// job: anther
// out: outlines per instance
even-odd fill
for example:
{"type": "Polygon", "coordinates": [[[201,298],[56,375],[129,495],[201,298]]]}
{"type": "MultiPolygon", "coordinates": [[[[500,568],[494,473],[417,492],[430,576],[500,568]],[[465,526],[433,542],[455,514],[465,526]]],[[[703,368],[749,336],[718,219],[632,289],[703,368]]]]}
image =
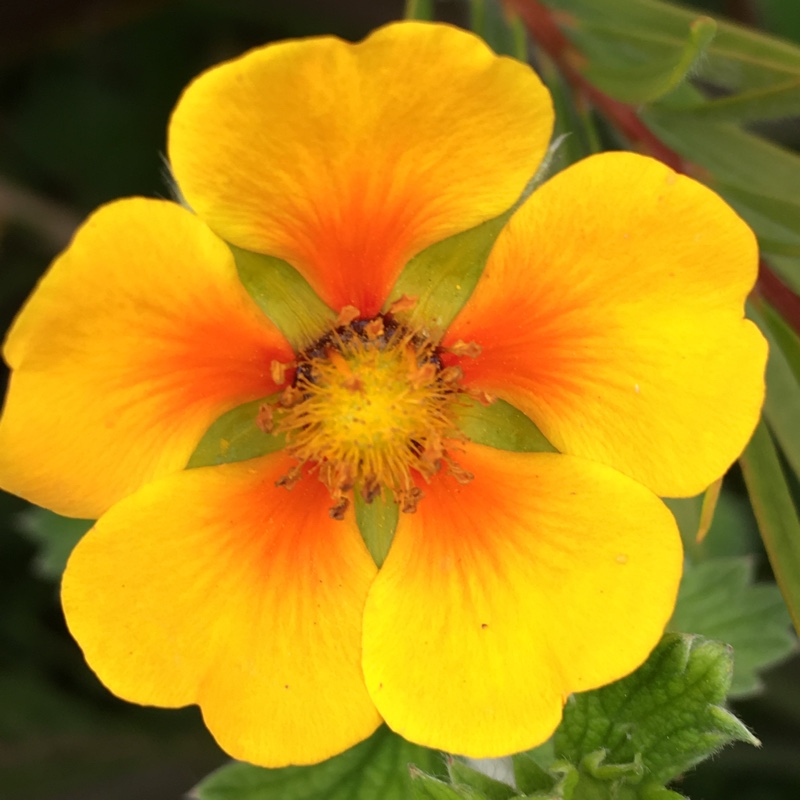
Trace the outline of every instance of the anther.
{"type": "Polygon", "coordinates": [[[388,313],[391,315],[413,310],[416,306],[418,301],[418,297],[410,297],[404,294],[399,298],[391,303],[388,309],[388,313]]]}
{"type": "Polygon", "coordinates": [[[360,316],[360,312],[359,309],[351,305],[345,305],[340,311],[335,323],[337,327],[343,327],[347,326],[360,316]]]}
{"type": "Polygon", "coordinates": [[[364,326],[364,330],[369,340],[375,340],[384,335],[385,329],[383,320],[380,316],[370,321],[364,326]]]}
{"type": "Polygon", "coordinates": [[[362,497],[367,504],[371,504],[381,493],[381,487],[378,481],[374,477],[370,476],[364,482],[361,488],[361,493],[362,497]]]}
{"type": "Polygon", "coordinates": [[[427,362],[414,371],[409,375],[409,379],[415,390],[432,383],[436,377],[437,370],[435,365],[431,362],[427,362]]]}
{"type": "Polygon", "coordinates": [[[286,375],[288,370],[296,366],[294,362],[284,363],[276,360],[272,360],[270,366],[270,375],[274,383],[278,386],[283,385],[286,381],[286,375]]]}
{"type": "Polygon", "coordinates": [[[463,376],[463,372],[459,366],[449,366],[442,370],[439,377],[442,382],[447,385],[452,385],[458,383],[463,376]]]}
{"type": "Polygon", "coordinates": [[[293,407],[303,400],[303,393],[295,387],[291,386],[287,386],[281,394],[280,401],[280,405],[285,408],[291,408],[293,407]]]}
{"type": "Polygon", "coordinates": [[[268,434],[272,432],[274,426],[273,417],[273,410],[272,406],[265,403],[260,406],[256,418],[256,425],[261,431],[268,434]]]}
{"type": "Polygon", "coordinates": [[[481,389],[476,389],[468,387],[463,389],[464,393],[481,404],[481,405],[488,406],[495,402],[497,398],[481,389]]]}
{"type": "Polygon", "coordinates": [[[275,487],[282,487],[290,491],[298,482],[302,476],[302,466],[296,465],[291,468],[287,474],[278,479],[275,483],[275,487]]]}
{"type": "Polygon", "coordinates": [[[400,504],[402,513],[412,514],[416,512],[419,501],[423,498],[424,494],[418,487],[413,487],[410,489],[400,492],[399,497],[396,498],[400,504]]]}
{"type": "Polygon", "coordinates": [[[482,353],[482,347],[476,342],[464,342],[463,340],[459,340],[446,349],[454,355],[461,357],[464,356],[471,358],[476,358],[482,353]]]}
{"type": "Polygon", "coordinates": [[[348,507],[349,507],[349,499],[345,497],[341,497],[336,504],[329,509],[329,516],[333,519],[339,521],[343,520],[348,507]]]}

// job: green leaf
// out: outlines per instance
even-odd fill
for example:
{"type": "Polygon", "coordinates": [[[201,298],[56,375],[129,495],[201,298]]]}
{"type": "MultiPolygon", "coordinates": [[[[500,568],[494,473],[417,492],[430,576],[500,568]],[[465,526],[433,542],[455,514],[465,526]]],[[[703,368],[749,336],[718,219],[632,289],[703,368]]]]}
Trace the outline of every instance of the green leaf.
{"type": "Polygon", "coordinates": [[[240,279],[248,292],[267,317],[277,326],[295,350],[301,350],[321,337],[335,322],[336,314],[323,303],[302,275],[285,261],[275,257],[251,252],[229,244],[235,260],[240,279]]]}
{"type": "Polygon", "coordinates": [[[414,764],[431,772],[441,772],[442,760],[438,753],[410,743],[382,726],[372,737],[341,754],[319,764],[301,767],[293,766],[277,769],[266,769],[243,763],[232,763],[221,768],[203,780],[189,795],[194,800],[376,800],[407,800],[413,788],[408,765],[414,764]]]}
{"type": "Polygon", "coordinates": [[[705,640],[697,636],[667,634],[644,665],[630,676],[603,688],[573,696],[566,704],[562,723],[555,734],[555,754],[573,764],[582,764],[587,755],[604,750],[606,762],[617,765],[632,764],[639,755],[645,774],[650,781],[664,784],[733,740],[755,744],[756,740],[735,717],[719,705],[724,701],[731,680],[732,660],[729,648],[719,643],[705,640]]]}
{"type": "Polygon", "coordinates": [[[461,760],[450,758],[448,762],[448,769],[451,781],[456,787],[462,787],[476,791],[479,797],[489,800],[508,800],[518,795],[518,791],[508,784],[490,777],[470,767],[461,760]]]}
{"type": "Polygon", "coordinates": [[[419,20],[428,21],[433,20],[434,16],[433,0],[406,0],[404,11],[404,19],[409,20],[419,20]]]}
{"type": "MultiPolygon", "coordinates": [[[[543,758],[539,758],[536,750],[518,754],[512,756],[515,780],[517,787],[527,795],[552,793],[555,789],[558,779],[547,767],[553,763],[554,758],[551,745],[547,748],[550,752],[546,753],[543,758]]],[[[548,740],[548,745],[552,744],[552,740],[548,740]]]]}
{"type": "Polygon", "coordinates": [[[267,433],[258,423],[260,413],[262,408],[269,405],[276,397],[271,397],[250,402],[237,407],[222,415],[209,429],[200,441],[188,462],[187,468],[210,466],[246,460],[275,452],[283,448],[285,443],[284,436],[267,433]]]}
{"type": "Polygon", "coordinates": [[[83,536],[93,525],[95,521],[63,517],[43,508],[32,507],[21,514],[19,518],[19,529],[38,546],[38,550],[33,567],[40,576],[52,579],[60,579],[73,548],[83,536]]]}
{"type": "Polygon", "coordinates": [[[411,327],[425,329],[435,335],[443,333],[467,301],[482,273],[490,252],[500,232],[513,213],[512,209],[495,218],[432,245],[415,256],[406,266],[399,277],[384,308],[384,313],[397,300],[405,296],[416,299],[416,305],[402,316],[411,327]]]}
{"type": "Polygon", "coordinates": [[[740,460],[743,473],[753,508],[775,577],[788,607],[796,630],[800,632],[800,520],[784,475],[778,454],[766,425],[762,420],[740,460]]]}
{"type": "Polygon", "coordinates": [[[775,119],[800,114],[800,79],[792,79],[764,88],[755,89],[718,99],[699,102],[676,110],[676,113],[685,114],[699,120],[710,122],[743,122],[775,119]]]}
{"type": "Polygon", "coordinates": [[[749,312],[768,339],[770,348],[766,374],[767,389],[764,410],[764,414],[788,462],[796,474],[800,475],[800,340],[794,332],[778,314],[764,303],[760,303],[749,312]]]}
{"type": "Polygon", "coordinates": [[[795,650],[797,641],[790,631],[791,620],[778,589],[773,583],[753,585],[753,560],[746,558],[713,559],[686,567],[673,617],[668,626],[669,630],[697,634],[729,644],[733,648],[734,666],[729,696],[735,697],[751,694],[760,688],[759,671],[784,659],[795,650]]]}
{"type": "Polygon", "coordinates": [[[527,63],[527,39],[524,27],[518,19],[509,15],[503,5],[495,0],[469,0],[470,14],[470,29],[484,39],[494,52],[501,55],[508,55],[527,63]]]}
{"type": "Polygon", "coordinates": [[[413,796],[417,800],[484,800],[477,791],[462,787],[458,789],[450,784],[416,769],[411,769],[413,796]]]}
{"type": "MultiPolygon", "coordinates": [[[[685,45],[687,28],[698,15],[694,10],[658,0],[604,0],[601,4],[594,0],[541,0],[548,7],[565,13],[559,16],[564,31],[588,60],[587,69],[607,65],[619,68],[635,67],[655,58],[674,57],[685,45]]],[[[790,43],[733,23],[717,20],[718,33],[703,57],[695,63],[696,75],[705,81],[736,92],[776,84],[800,76],[800,49],[790,43]]]]}
{"type": "Polygon", "coordinates": [[[642,64],[619,67],[601,64],[591,64],[586,70],[586,77],[602,91],[623,102],[635,104],[652,102],[671,92],[681,84],[704,56],[717,31],[717,23],[709,17],[698,17],[689,24],[687,37],[678,51],[666,57],[656,57],[642,64]]]}

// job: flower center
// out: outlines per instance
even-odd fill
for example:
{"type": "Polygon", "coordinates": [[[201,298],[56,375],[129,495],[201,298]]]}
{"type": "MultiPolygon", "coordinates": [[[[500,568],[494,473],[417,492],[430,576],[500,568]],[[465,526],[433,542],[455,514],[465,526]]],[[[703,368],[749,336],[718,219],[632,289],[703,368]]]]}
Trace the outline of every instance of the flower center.
{"type": "MultiPolygon", "coordinates": [[[[461,370],[458,366],[443,367],[438,346],[428,336],[405,327],[388,314],[368,319],[355,319],[356,309],[345,309],[340,316],[340,324],[297,357],[294,382],[284,390],[277,406],[269,410],[271,428],[286,437],[286,450],[299,463],[277,483],[289,489],[307,472],[314,471],[330,491],[333,502],[330,516],[341,520],[349,504],[348,493],[357,490],[368,504],[388,490],[405,513],[413,513],[423,495],[415,479],[417,475],[427,482],[445,465],[457,479],[467,482],[473,477],[459,467],[449,452],[466,440],[454,423],[454,405],[459,402],[461,370]]],[[[287,366],[273,363],[273,374],[280,378],[287,366]]]]}

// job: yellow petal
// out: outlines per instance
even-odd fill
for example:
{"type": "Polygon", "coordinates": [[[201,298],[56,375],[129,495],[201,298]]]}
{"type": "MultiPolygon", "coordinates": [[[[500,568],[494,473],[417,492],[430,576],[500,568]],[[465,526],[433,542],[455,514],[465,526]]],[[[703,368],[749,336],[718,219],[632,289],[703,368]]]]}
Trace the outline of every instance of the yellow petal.
{"type": "Polygon", "coordinates": [[[463,364],[466,383],[507,400],[529,415],[558,450],[602,461],[643,483],[662,496],[696,495],[728,468],[751,436],[763,401],[766,342],[753,324],[743,319],[743,302],[756,277],[757,253],[753,233],[715,193],[656,161],[629,153],[607,153],[583,161],[556,176],[533,194],[502,233],[474,294],[449,330],[445,343],[476,340],[483,354],[463,364]]]}
{"type": "Polygon", "coordinates": [[[377,314],[397,274],[411,256],[432,243],[489,219],[513,204],[545,153],[554,119],[548,93],[530,68],[515,60],[497,57],[475,35],[445,25],[405,22],[382,27],[356,46],[330,37],[275,43],[206,72],[190,85],[177,106],[170,125],[169,152],[174,173],[188,202],[223,238],[243,248],[278,256],[298,268],[332,309],[354,304],[364,314],[377,314]]]}
{"type": "Polygon", "coordinates": [[[365,689],[360,666],[360,641],[364,599],[376,569],[362,542],[351,513],[343,522],[330,519],[328,493],[318,480],[302,480],[291,493],[273,484],[292,465],[288,457],[278,454],[247,462],[183,472],[150,484],[111,509],[77,546],[70,559],[63,581],[62,600],[69,628],[82,647],[90,666],[113,692],[130,701],[168,707],[199,703],[210,731],[231,756],[265,766],[316,762],[338,753],[371,734],[381,721],[365,689]]]}
{"type": "Polygon", "coordinates": [[[291,351],[279,332],[260,312],[240,284],[230,252],[196,217],[173,203],[132,198],[108,205],[96,212],[78,232],[70,247],[57,259],[21,313],[9,335],[3,352],[13,374],[0,427],[0,487],[65,515],[93,518],[148,480],[183,468],[197,443],[213,421],[230,408],[276,391],[268,371],[272,359],[291,360],[291,351]]]}
{"type": "Polygon", "coordinates": [[[472,444],[457,462],[476,476],[467,486],[448,476],[437,476],[428,486],[415,514],[401,515],[392,548],[371,589],[364,616],[364,670],[369,692],[389,726],[410,740],[439,749],[475,757],[495,757],[530,748],[548,738],[558,723],[566,694],[596,687],[624,676],[642,663],[659,639],[674,605],[681,569],[681,544],[676,525],[663,503],[643,487],[604,465],[565,455],[508,453],[472,444]]]}

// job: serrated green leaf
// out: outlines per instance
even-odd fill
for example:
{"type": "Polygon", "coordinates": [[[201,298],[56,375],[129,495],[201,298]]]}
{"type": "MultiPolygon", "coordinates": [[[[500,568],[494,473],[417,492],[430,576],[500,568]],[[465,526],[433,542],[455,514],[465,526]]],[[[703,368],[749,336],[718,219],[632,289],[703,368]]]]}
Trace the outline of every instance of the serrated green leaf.
{"type": "Polygon", "coordinates": [[[40,576],[52,579],[60,579],[72,550],[85,533],[93,526],[95,521],[63,517],[43,508],[31,507],[19,516],[19,529],[38,546],[38,550],[33,567],[40,576]]]}
{"type": "Polygon", "coordinates": [[[276,257],[255,253],[229,244],[235,260],[239,277],[245,288],[265,315],[277,326],[295,350],[301,350],[321,337],[335,322],[337,314],[325,305],[302,275],[288,263],[276,257]]]}
{"type": "Polygon", "coordinates": [[[198,444],[187,464],[187,468],[210,466],[246,460],[275,452],[284,447],[285,439],[283,435],[274,435],[266,432],[258,423],[260,410],[276,398],[272,397],[246,403],[223,414],[209,429],[198,444]]]}
{"type": "Polygon", "coordinates": [[[784,475],[778,454],[766,425],[762,419],[740,460],[745,481],[764,544],[774,573],[793,621],[796,630],[800,633],[800,520],[784,475]]]}
{"type": "Polygon", "coordinates": [[[450,758],[447,763],[451,782],[458,788],[466,788],[476,791],[478,796],[487,800],[509,800],[520,795],[515,789],[508,784],[490,777],[485,774],[474,769],[458,759],[450,758]]]}
{"type": "Polygon", "coordinates": [[[667,628],[672,631],[700,634],[708,638],[725,642],[733,647],[734,668],[729,696],[741,696],[753,693],[760,687],[759,671],[786,658],[796,647],[796,639],[790,633],[791,620],[778,589],[774,584],[753,585],[753,561],[749,558],[722,558],[686,566],[674,614],[667,628]]]}
{"type": "Polygon", "coordinates": [[[605,750],[608,761],[618,764],[632,763],[639,754],[648,779],[663,784],[732,741],[757,742],[737,719],[718,704],[724,701],[731,680],[732,660],[730,649],[723,645],[694,636],[667,634],[644,665],[630,676],[603,688],[573,696],[566,704],[563,721],[556,732],[554,741],[556,755],[574,764],[581,764],[585,756],[599,750],[605,750]]]}
{"type": "Polygon", "coordinates": [[[280,769],[266,769],[243,763],[232,763],[221,768],[203,780],[189,795],[194,800],[376,800],[407,800],[412,790],[412,782],[409,772],[409,763],[430,772],[441,772],[442,760],[438,753],[408,742],[382,726],[372,737],[341,754],[319,764],[301,767],[293,766],[280,769]]]}

